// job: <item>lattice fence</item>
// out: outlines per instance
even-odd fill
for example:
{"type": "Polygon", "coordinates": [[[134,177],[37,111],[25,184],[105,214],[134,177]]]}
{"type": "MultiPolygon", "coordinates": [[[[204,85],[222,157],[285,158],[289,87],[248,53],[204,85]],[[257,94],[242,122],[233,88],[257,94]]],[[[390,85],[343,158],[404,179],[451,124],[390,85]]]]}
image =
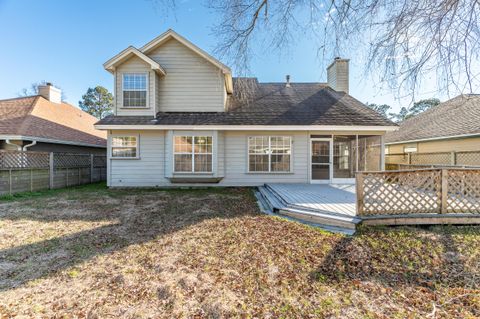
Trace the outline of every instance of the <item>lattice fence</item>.
{"type": "Polygon", "coordinates": [[[0,195],[29,191],[67,187],[106,180],[106,155],[60,153],[30,152],[6,151],[0,151],[0,195]]]}
{"type": "Polygon", "coordinates": [[[357,215],[362,216],[389,215],[427,214],[458,213],[471,213],[480,214],[480,169],[464,169],[452,168],[450,169],[426,169],[398,171],[372,172],[365,172],[357,173],[357,215]]]}
{"type": "Polygon", "coordinates": [[[445,152],[431,153],[389,154],[385,155],[386,169],[391,170],[410,169],[432,167],[464,167],[475,168],[480,167],[480,151],[460,151],[458,152],[445,152]]]}

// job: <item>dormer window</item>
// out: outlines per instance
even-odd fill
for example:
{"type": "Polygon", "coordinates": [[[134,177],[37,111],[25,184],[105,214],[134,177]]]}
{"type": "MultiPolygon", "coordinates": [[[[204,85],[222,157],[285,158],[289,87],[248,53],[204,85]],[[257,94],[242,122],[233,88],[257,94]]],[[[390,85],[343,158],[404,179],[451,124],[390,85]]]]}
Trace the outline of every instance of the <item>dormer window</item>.
{"type": "Polygon", "coordinates": [[[124,73],[123,76],[123,107],[147,107],[147,73],[124,73]]]}

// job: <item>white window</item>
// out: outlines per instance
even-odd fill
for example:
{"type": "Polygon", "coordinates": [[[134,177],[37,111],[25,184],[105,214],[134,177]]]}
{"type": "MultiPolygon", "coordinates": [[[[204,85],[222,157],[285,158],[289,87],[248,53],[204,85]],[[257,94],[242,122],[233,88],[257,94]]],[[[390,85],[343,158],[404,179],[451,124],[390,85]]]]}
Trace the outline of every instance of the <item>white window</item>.
{"type": "Polygon", "coordinates": [[[112,139],[112,149],[111,154],[112,158],[138,158],[138,140],[137,136],[113,136],[112,139]]]}
{"type": "Polygon", "coordinates": [[[147,107],[147,73],[124,73],[123,76],[123,107],[147,107]]]}
{"type": "Polygon", "coordinates": [[[212,172],[212,136],[174,136],[174,172],[187,172],[192,173],[198,172],[205,173],[212,172]]]}
{"type": "Polygon", "coordinates": [[[291,162],[291,137],[277,136],[256,136],[254,137],[249,137],[248,142],[248,168],[249,172],[290,172],[291,162]]]}
{"type": "Polygon", "coordinates": [[[412,153],[417,152],[417,144],[415,143],[410,143],[412,144],[408,144],[404,146],[404,153],[412,153]]]}

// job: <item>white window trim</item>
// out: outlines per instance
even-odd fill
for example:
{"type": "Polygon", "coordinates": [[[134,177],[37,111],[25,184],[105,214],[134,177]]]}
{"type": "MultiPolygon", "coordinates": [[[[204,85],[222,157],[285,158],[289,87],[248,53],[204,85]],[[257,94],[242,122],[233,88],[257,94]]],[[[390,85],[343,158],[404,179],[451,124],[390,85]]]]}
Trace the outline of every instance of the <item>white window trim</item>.
{"type": "Polygon", "coordinates": [[[110,146],[109,144],[110,159],[115,160],[136,160],[140,159],[140,138],[139,134],[112,134],[110,137],[110,146]],[[117,157],[113,156],[113,147],[114,149],[113,142],[113,138],[115,138],[116,137],[136,137],[136,156],[134,157],[117,157]]]}
{"type": "Polygon", "coordinates": [[[251,136],[247,136],[247,173],[252,174],[293,174],[293,136],[287,135],[253,135],[251,136]],[[271,149],[271,138],[275,137],[280,137],[284,138],[286,137],[290,138],[290,156],[289,171],[271,171],[271,158],[272,154],[271,149]],[[250,155],[262,155],[255,153],[250,154],[250,138],[254,138],[256,137],[268,137],[268,150],[269,148],[268,157],[268,171],[250,171],[250,155]]]}
{"type": "Polygon", "coordinates": [[[149,98],[150,94],[149,85],[149,72],[122,72],[121,75],[121,94],[121,104],[120,108],[125,109],[149,109],[150,107],[149,98]],[[146,76],[146,105],[144,106],[124,106],[124,75],[126,75],[127,74],[142,74],[146,76]]]}
{"type": "Polygon", "coordinates": [[[198,175],[207,174],[214,174],[214,143],[215,143],[213,135],[205,134],[177,134],[172,136],[172,151],[173,157],[172,161],[173,167],[173,173],[178,175],[183,174],[194,174],[198,175]],[[195,145],[194,143],[195,137],[211,137],[212,143],[212,149],[211,153],[197,153],[203,155],[212,155],[212,163],[210,171],[202,171],[198,172],[194,170],[195,168],[195,150],[194,152],[195,145]],[[192,171],[175,171],[175,155],[192,155],[192,171]],[[175,137],[192,137],[192,152],[188,153],[189,152],[175,152],[175,137]]]}

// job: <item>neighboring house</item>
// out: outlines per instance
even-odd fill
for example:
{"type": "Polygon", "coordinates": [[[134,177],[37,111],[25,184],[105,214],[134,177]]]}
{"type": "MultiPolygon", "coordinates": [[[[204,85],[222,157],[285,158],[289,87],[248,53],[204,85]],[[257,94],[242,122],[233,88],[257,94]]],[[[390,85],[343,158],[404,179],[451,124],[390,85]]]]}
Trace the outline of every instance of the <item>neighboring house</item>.
{"type": "Polygon", "coordinates": [[[108,131],[108,186],[155,186],[212,184],[226,186],[242,185],[253,186],[265,183],[316,183],[353,182],[356,170],[383,170],[383,135],[388,131],[395,129],[395,125],[348,94],[348,60],[336,59],[328,68],[328,83],[289,83],[289,76],[284,83],[259,83],[256,78],[233,78],[229,68],[172,30],[169,30],[139,49],[130,46],[106,62],[103,66],[114,76],[115,102],[114,114],[103,119],[96,124],[96,128],[108,131]]]}
{"type": "Polygon", "coordinates": [[[468,94],[461,95],[442,103],[420,114],[402,122],[398,130],[387,134],[385,138],[387,154],[418,153],[450,152],[473,151],[480,151],[480,94],[468,94]]]}
{"type": "Polygon", "coordinates": [[[106,150],[106,133],[95,129],[93,124],[99,120],[74,106],[61,101],[61,91],[48,83],[39,87],[39,95],[33,96],[0,100],[0,150],[13,150],[59,152],[77,153],[104,154],[106,150]]]}

